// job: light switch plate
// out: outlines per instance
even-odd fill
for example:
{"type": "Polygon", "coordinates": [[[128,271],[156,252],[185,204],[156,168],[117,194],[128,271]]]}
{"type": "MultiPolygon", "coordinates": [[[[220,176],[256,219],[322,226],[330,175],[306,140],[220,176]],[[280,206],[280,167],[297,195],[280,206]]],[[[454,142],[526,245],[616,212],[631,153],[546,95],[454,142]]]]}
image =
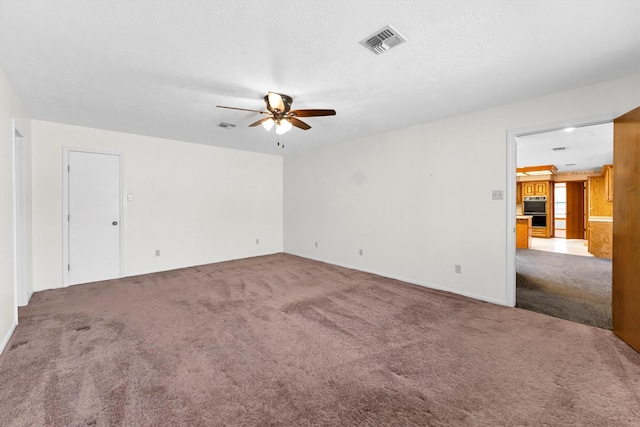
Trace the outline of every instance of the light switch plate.
{"type": "Polygon", "coordinates": [[[128,194],[127,197],[127,201],[132,202],[133,200],[133,196],[132,194],[128,194]]]}
{"type": "Polygon", "coordinates": [[[503,200],[504,198],[504,194],[503,190],[492,190],[492,200],[503,200]]]}

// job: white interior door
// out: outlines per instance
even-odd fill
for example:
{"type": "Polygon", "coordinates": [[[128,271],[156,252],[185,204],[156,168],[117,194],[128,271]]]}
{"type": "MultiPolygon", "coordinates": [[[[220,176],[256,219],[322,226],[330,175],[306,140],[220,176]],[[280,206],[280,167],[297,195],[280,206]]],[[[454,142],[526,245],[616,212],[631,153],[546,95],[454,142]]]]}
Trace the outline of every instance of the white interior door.
{"type": "Polygon", "coordinates": [[[121,225],[120,211],[121,213],[120,156],[116,154],[76,151],[68,151],[68,261],[67,265],[68,277],[68,284],[78,284],[111,279],[120,277],[121,225]]]}

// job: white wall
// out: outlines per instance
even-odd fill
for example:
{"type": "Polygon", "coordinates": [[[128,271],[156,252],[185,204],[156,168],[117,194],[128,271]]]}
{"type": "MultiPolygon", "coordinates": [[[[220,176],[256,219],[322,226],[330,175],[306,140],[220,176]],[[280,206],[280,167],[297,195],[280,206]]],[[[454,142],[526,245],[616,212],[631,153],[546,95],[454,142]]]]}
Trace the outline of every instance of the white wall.
{"type": "Polygon", "coordinates": [[[34,289],[38,291],[62,286],[62,174],[63,146],[122,152],[124,160],[124,214],[122,220],[124,240],[124,275],[128,276],[259,255],[281,252],[283,231],[282,216],[283,197],[282,186],[282,157],[121,133],[33,120],[32,125],[33,157],[33,247],[34,289]],[[133,202],[126,202],[126,194],[133,194],[133,202]],[[160,257],[154,256],[157,249],[161,251],[160,257]]]}
{"type": "MultiPolygon", "coordinates": [[[[27,227],[26,232],[28,241],[31,233],[30,223],[31,207],[30,180],[30,143],[31,137],[30,120],[15,93],[3,70],[0,68],[0,353],[4,348],[17,322],[17,311],[15,281],[16,277],[15,260],[16,259],[14,234],[15,224],[15,175],[14,163],[15,159],[14,140],[14,122],[23,136],[25,160],[25,206],[27,221],[27,227]]],[[[27,259],[31,249],[29,242],[27,242],[27,259]]],[[[27,277],[27,285],[31,288],[30,277],[27,277]]]]}
{"type": "Polygon", "coordinates": [[[507,130],[533,128],[564,121],[588,122],[591,117],[614,116],[636,107],[640,102],[640,74],[629,77],[517,103],[480,111],[286,157],[284,164],[284,248],[286,252],[372,272],[509,306],[507,268],[507,200],[495,201],[490,198],[492,190],[507,190],[509,180],[515,181],[515,154],[509,171],[507,153],[507,130]],[[454,272],[454,264],[462,265],[462,275],[454,272]]]}

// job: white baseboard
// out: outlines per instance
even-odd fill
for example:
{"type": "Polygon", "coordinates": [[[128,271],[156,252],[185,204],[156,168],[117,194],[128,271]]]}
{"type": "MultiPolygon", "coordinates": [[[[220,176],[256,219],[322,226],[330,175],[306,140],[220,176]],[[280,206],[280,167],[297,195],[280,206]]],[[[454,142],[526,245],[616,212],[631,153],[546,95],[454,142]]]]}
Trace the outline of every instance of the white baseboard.
{"type": "Polygon", "coordinates": [[[0,355],[2,354],[10,339],[17,326],[17,322],[14,322],[0,344],[0,355]]]}
{"type": "Polygon", "coordinates": [[[19,300],[18,307],[24,307],[28,305],[31,298],[33,294],[33,290],[32,292],[31,290],[27,296],[27,299],[25,304],[22,304],[19,300]]]}
{"type": "Polygon", "coordinates": [[[332,261],[309,256],[307,255],[290,252],[284,252],[289,254],[313,260],[347,268],[365,272],[392,279],[398,280],[431,289],[448,292],[467,297],[478,300],[508,307],[513,307],[507,301],[488,297],[476,294],[453,289],[443,286],[436,285],[431,283],[418,281],[399,276],[368,269],[364,269],[360,267],[353,266],[332,261]]]}

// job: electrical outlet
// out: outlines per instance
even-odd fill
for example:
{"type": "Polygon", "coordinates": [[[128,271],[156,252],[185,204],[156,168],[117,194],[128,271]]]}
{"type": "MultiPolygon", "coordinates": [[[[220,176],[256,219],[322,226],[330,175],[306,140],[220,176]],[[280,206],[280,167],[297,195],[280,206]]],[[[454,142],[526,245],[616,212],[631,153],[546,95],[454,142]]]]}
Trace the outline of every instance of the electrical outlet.
{"type": "Polygon", "coordinates": [[[359,255],[362,256],[363,254],[363,249],[359,249],[359,255]]]}
{"type": "Polygon", "coordinates": [[[492,200],[503,200],[504,198],[504,194],[503,190],[492,190],[492,200]]]}
{"type": "Polygon", "coordinates": [[[455,273],[460,274],[462,273],[462,270],[461,265],[457,264],[455,264],[455,273]]]}
{"type": "Polygon", "coordinates": [[[259,244],[259,239],[256,239],[256,244],[259,244]]]}
{"type": "Polygon", "coordinates": [[[318,247],[318,243],[316,240],[315,245],[316,249],[318,247]]]}
{"type": "Polygon", "coordinates": [[[156,258],[158,256],[160,256],[160,250],[155,250],[155,254],[156,258]]]}
{"type": "Polygon", "coordinates": [[[132,194],[128,194],[127,197],[127,201],[132,202],[133,200],[133,196],[132,194]]]}

